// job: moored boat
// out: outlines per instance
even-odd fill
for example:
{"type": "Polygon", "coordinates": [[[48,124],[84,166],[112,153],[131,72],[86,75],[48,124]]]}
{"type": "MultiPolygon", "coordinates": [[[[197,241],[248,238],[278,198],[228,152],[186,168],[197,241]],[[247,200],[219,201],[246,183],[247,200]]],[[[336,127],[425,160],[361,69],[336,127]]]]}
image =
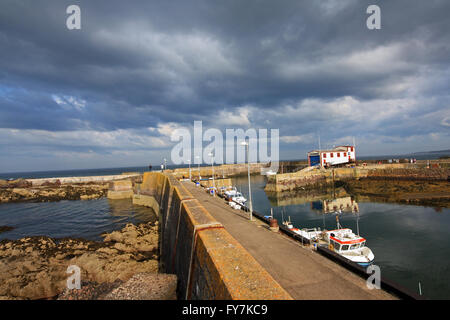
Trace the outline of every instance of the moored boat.
{"type": "Polygon", "coordinates": [[[318,228],[302,228],[304,229],[295,228],[290,221],[290,216],[288,221],[284,221],[283,223],[287,228],[312,242],[327,244],[329,249],[335,252],[343,257],[360,265],[366,267],[373,263],[374,259],[374,255],[370,248],[366,247],[366,239],[356,234],[349,228],[342,228],[339,222],[338,216],[336,217],[337,223],[337,229],[329,231],[318,228]]]}
{"type": "Polygon", "coordinates": [[[329,249],[352,261],[357,263],[362,266],[367,266],[371,264],[374,260],[374,255],[370,248],[366,247],[366,239],[356,234],[354,234],[352,230],[348,228],[343,228],[330,231],[326,231],[324,234],[324,239],[329,245],[329,249]]]}

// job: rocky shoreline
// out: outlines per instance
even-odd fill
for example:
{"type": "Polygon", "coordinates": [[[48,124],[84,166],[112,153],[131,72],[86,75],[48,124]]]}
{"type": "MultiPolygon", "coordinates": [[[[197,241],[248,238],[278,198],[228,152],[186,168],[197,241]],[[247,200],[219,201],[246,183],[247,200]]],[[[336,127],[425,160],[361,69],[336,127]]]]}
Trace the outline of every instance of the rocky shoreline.
{"type": "Polygon", "coordinates": [[[33,186],[29,181],[22,179],[11,181],[0,180],[0,203],[25,202],[42,202],[66,200],[83,200],[96,199],[104,197],[107,195],[109,184],[108,182],[90,182],[80,183],[62,184],[58,181],[45,183],[38,186],[33,186]]]}
{"type": "Polygon", "coordinates": [[[17,240],[0,240],[0,299],[95,299],[106,298],[109,294],[138,273],[152,279],[158,272],[158,222],[137,224],[128,224],[121,230],[101,235],[105,239],[101,242],[70,238],[56,239],[45,237],[27,237],[17,240]],[[66,283],[69,276],[66,272],[69,265],[77,265],[81,271],[82,290],[66,290],[66,283]]]}
{"type": "Polygon", "coordinates": [[[14,229],[14,227],[8,226],[0,226],[0,233],[10,231],[14,229]]]}
{"type": "Polygon", "coordinates": [[[418,205],[431,206],[435,207],[450,208],[450,183],[446,181],[432,181],[410,180],[400,180],[374,179],[367,179],[353,180],[337,183],[337,185],[344,187],[346,191],[358,200],[368,199],[371,201],[418,205]]]}

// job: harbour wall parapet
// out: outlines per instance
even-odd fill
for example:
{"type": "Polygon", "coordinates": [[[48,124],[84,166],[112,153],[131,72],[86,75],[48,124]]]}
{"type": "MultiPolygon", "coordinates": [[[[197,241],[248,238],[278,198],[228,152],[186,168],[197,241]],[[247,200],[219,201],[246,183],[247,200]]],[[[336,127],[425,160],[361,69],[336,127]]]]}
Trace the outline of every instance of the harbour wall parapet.
{"type": "Polygon", "coordinates": [[[222,224],[216,221],[197,199],[171,174],[165,174],[157,172],[149,172],[144,174],[143,181],[138,187],[139,197],[143,196],[154,199],[149,203],[159,215],[160,235],[160,268],[162,272],[176,274],[178,278],[178,297],[182,299],[242,299],[255,300],[278,299],[293,299],[272,277],[225,229],[222,224]]]}
{"type": "MultiPolygon", "coordinates": [[[[238,164],[230,164],[214,165],[214,169],[212,166],[208,166],[196,167],[195,165],[191,166],[191,175],[192,179],[198,179],[199,176],[203,178],[206,177],[211,177],[213,174],[220,177],[223,176],[228,177],[233,176],[246,175],[248,172],[248,165],[244,163],[240,163],[238,164]]],[[[176,169],[172,169],[164,170],[165,173],[169,173],[173,174],[177,178],[189,178],[189,168],[178,168],[176,169]]],[[[250,163],[250,174],[260,174],[262,169],[268,167],[268,163],[250,163]]]]}
{"type": "Polygon", "coordinates": [[[374,165],[360,166],[349,168],[340,168],[326,169],[322,168],[309,170],[303,170],[292,173],[280,174],[269,176],[267,182],[265,189],[266,192],[279,192],[297,190],[306,190],[319,189],[332,187],[336,181],[343,181],[355,179],[396,180],[412,180],[435,181],[445,181],[449,179],[450,175],[450,168],[418,168],[411,164],[372,164],[374,165]]]}
{"type": "Polygon", "coordinates": [[[48,178],[30,179],[26,179],[26,181],[32,182],[32,186],[39,186],[45,183],[57,183],[58,181],[62,184],[83,183],[95,182],[96,183],[107,182],[117,180],[121,180],[125,179],[134,178],[141,176],[141,173],[132,173],[128,174],[116,175],[92,176],[72,177],[62,177],[48,178]]]}

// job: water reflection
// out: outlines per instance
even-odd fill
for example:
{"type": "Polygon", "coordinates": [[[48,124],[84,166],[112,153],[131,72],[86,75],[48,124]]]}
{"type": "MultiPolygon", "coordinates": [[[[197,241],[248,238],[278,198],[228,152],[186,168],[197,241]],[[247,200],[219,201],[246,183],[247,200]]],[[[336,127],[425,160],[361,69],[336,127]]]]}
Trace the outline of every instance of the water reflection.
{"type": "Polygon", "coordinates": [[[318,191],[292,191],[272,193],[266,193],[268,199],[272,207],[279,207],[293,205],[299,205],[312,202],[321,201],[344,197],[348,197],[349,195],[344,188],[337,188],[335,189],[329,189],[318,191]]]}
{"type": "Polygon", "coordinates": [[[352,197],[348,196],[346,197],[314,201],[311,202],[311,210],[318,213],[328,214],[329,213],[359,213],[359,208],[358,204],[352,197]]]}
{"type": "Polygon", "coordinates": [[[132,201],[129,199],[118,199],[116,200],[108,199],[109,210],[109,214],[114,217],[121,217],[132,218],[133,223],[150,222],[149,221],[153,222],[156,221],[156,215],[152,209],[142,206],[137,205],[133,205],[132,201]]]}
{"type": "MultiPolygon", "coordinates": [[[[342,211],[338,218],[343,226],[361,234],[367,240],[367,244],[375,254],[375,262],[381,269],[383,276],[396,282],[414,292],[418,293],[418,282],[420,281],[425,297],[435,299],[450,299],[450,221],[450,209],[446,208],[437,209],[429,207],[380,202],[372,202],[367,198],[353,198],[342,189],[328,190],[321,192],[286,192],[275,194],[268,194],[264,191],[265,183],[264,177],[253,176],[252,183],[253,209],[264,215],[270,215],[271,209],[275,218],[279,221],[290,220],[296,228],[310,228],[319,227],[327,229],[336,228],[336,219],[335,208],[342,211]]],[[[238,186],[243,194],[247,197],[248,184],[247,177],[233,179],[234,185],[238,186]]]]}

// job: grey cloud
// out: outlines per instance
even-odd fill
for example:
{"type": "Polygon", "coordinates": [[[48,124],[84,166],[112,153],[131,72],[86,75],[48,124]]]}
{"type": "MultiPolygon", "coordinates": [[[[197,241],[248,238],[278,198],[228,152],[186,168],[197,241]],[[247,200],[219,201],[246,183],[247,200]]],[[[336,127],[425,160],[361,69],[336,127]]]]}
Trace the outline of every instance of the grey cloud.
{"type": "MultiPolygon", "coordinates": [[[[142,130],[144,136],[158,136],[158,132],[148,132],[144,129],[171,122],[191,126],[194,120],[204,120],[206,124],[227,128],[226,118],[230,113],[238,115],[242,107],[251,106],[247,115],[250,126],[281,128],[281,135],[308,149],[307,139],[294,138],[322,131],[330,140],[355,135],[366,137],[393,135],[392,144],[413,135],[438,134],[448,148],[448,87],[450,71],[450,21],[447,16],[450,8],[448,1],[414,1],[398,0],[379,3],[382,11],[382,30],[370,31],[365,27],[366,7],[374,1],[207,1],[75,1],[82,8],[82,30],[70,31],[65,28],[65,8],[74,1],[37,1],[3,0],[0,8],[0,128],[25,130],[37,129],[52,132],[87,130],[102,132],[142,130]],[[321,107],[338,103],[348,96],[357,101],[346,115],[332,108],[321,112],[321,107]],[[51,95],[72,97],[86,103],[82,109],[59,106],[51,95]],[[415,100],[414,104],[394,105],[405,99],[415,100]],[[389,108],[401,108],[399,112],[389,112],[389,108]]],[[[233,117],[231,127],[242,123],[233,117]]],[[[119,145],[124,150],[130,147],[119,145]]]]}

